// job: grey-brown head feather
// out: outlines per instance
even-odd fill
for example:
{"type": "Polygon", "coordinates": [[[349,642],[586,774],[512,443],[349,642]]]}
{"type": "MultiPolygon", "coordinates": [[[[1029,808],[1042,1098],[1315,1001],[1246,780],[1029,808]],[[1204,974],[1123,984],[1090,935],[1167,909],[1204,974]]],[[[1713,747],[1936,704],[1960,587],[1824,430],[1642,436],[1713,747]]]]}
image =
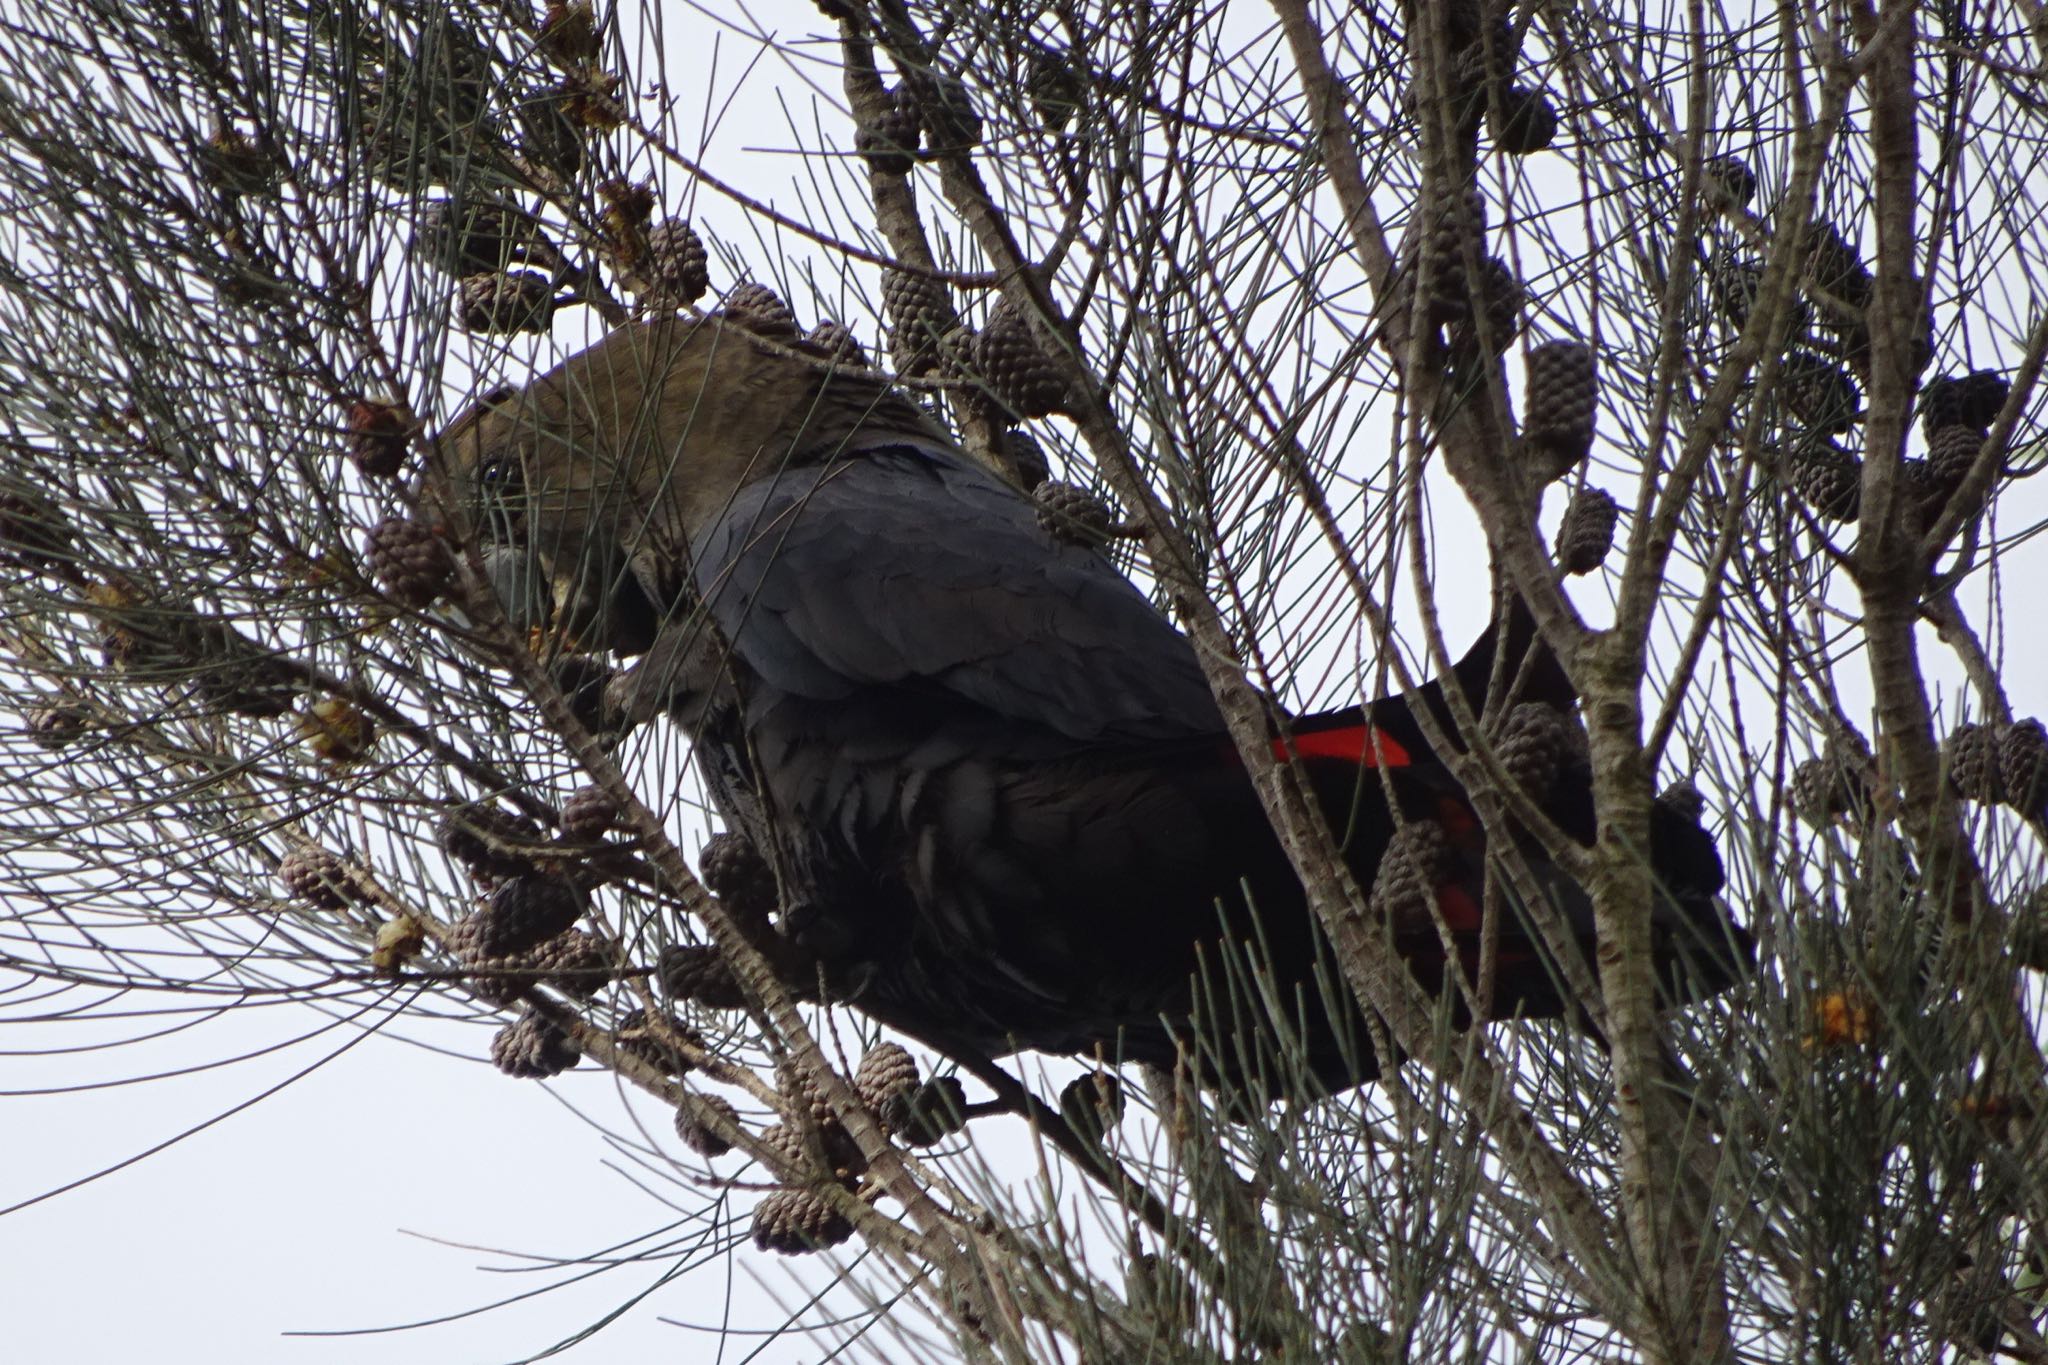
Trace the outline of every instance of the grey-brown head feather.
{"type": "Polygon", "coordinates": [[[687,577],[687,546],[742,487],[799,459],[888,438],[946,441],[924,413],[879,375],[769,345],[717,319],[670,318],[621,328],[519,390],[492,394],[450,424],[438,445],[467,520],[485,539],[518,542],[544,566],[562,601],[588,595],[591,584],[630,582],[652,601],[665,605],[687,577]]]}

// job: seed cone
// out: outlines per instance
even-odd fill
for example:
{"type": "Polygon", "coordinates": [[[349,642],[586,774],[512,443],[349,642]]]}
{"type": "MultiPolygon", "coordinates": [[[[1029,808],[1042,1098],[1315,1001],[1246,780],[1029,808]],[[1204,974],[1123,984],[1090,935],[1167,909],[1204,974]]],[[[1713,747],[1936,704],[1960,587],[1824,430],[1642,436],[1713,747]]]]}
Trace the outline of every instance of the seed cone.
{"type": "Polygon", "coordinates": [[[1523,436],[1534,470],[1554,478],[1578,464],[1589,453],[1594,436],[1598,391],[1593,353],[1583,342],[1555,341],[1533,347],[1527,358],[1523,436]]]}
{"type": "Polygon", "coordinates": [[[730,967],[716,948],[709,945],[672,944],[663,950],[657,962],[657,977],[665,993],[674,1001],[694,1003],[712,1009],[734,1009],[744,1007],[745,995],[730,967]]]}
{"type": "Polygon", "coordinates": [[[476,948],[485,957],[504,957],[526,952],[567,931],[583,915],[583,899],[567,878],[557,875],[531,873],[513,877],[498,885],[485,909],[476,914],[476,948]]]}
{"type": "Polygon", "coordinates": [[[447,812],[436,828],[438,846],[477,877],[494,879],[518,876],[533,871],[533,856],[543,837],[537,823],[494,806],[471,804],[447,812]]]}
{"type": "Polygon", "coordinates": [[[646,233],[645,277],[651,292],[672,306],[687,306],[701,297],[709,287],[708,250],[687,218],[673,217],[653,226],[646,233]]]}
{"type": "Polygon", "coordinates": [[[1814,515],[1822,519],[1848,522],[1857,520],[1860,510],[1861,468],[1856,458],[1827,443],[1811,442],[1797,447],[1789,459],[1789,481],[1814,515]]]}
{"type": "Polygon", "coordinates": [[[481,334],[502,334],[546,331],[553,321],[554,289],[547,276],[533,271],[477,273],[460,279],[456,300],[458,321],[465,331],[481,334]]]}
{"type": "Polygon", "coordinates": [[[355,466],[366,476],[382,479],[395,478],[403,469],[416,423],[407,408],[395,399],[360,399],[350,405],[345,423],[349,440],[348,453],[355,466]]]}
{"type": "Polygon", "coordinates": [[[883,1042],[868,1050],[858,1064],[852,1083],[856,1093],[867,1108],[879,1114],[890,1101],[900,1094],[914,1090],[919,1085],[919,1067],[909,1051],[892,1042],[883,1042]]]}
{"type": "Polygon", "coordinates": [[[1818,827],[1824,827],[1839,817],[1855,815],[1868,809],[1871,797],[1868,782],[1861,764],[1839,749],[1831,748],[1825,755],[1802,763],[1794,770],[1791,786],[1792,808],[1801,818],[1818,827]]]}
{"type": "Polygon", "coordinates": [[[1059,409],[1066,397],[1066,384],[1056,364],[1044,353],[1025,318],[1006,303],[999,305],[972,344],[970,363],[989,397],[1006,412],[1019,419],[1042,418],[1059,409]]]}
{"type": "Polygon", "coordinates": [[[1813,431],[1844,432],[1857,422],[1860,415],[1860,394],[1852,377],[1845,371],[1810,351],[1794,350],[1786,355],[1779,375],[1778,388],[1787,408],[1813,431]]]}
{"type": "Polygon", "coordinates": [[[1033,499],[1038,505],[1037,518],[1039,526],[1057,540],[1091,549],[1099,548],[1109,542],[1115,534],[1115,518],[1108,505],[1087,489],[1071,484],[1049,480],[1039,484],[1033,491],[1033,499]]]}
{"type": "Polygon", "coordinates": [[[923,118],[915,100],[907,90],[900,86],[889,91],[886,108],[873,120],[860,126],[855,133],[855,149],[875,171],[885,174],[904,175],[913,168],[923,130],[923,118]]]}
{"type": "Polygon", "coordinates": [[[700,854],[700,874],[704,883],[732,912],[750,920],[764,920],[776,909],[779,895],[772,870],[750,841],[743,835],[727,832],[711,836],[700,854]]]}
{"type": "Polygon", "coordinates": [[[1573,718],[1554,706],[1538,702],[1519,703],[1500,717],[1493,739],[1496,756],[1510,778],[1528,795],[1539,802],[1547,800],[1563,771],[1584,765],[1584,741],[1573,718]]]}
{"type": "Polygon", "coordinates": [[[294,719],[294,727],[302,743],[315,758],[334,767],[346,767],[366,756],[376,744],[377,730],[372,719],[346,699],[325,696],[313,702],[294,719]]]}
{"type": "Polygon", "coordinates": [[[365,540],[364,563],[371,577],[390,600],[409,610],[419,610],[439,599],[455,571],[455,558],[444,540],[430,528],[403,518],[389,518],[372,527],[365,540]]]}
{"type": "Polygon", "coordinates": [[[927,374],[938,366],[942,340],[959,327],[959,319],[943,282],[928,275],[890,268],[883,272],[882,295],[884,311],[891,324],[890,349],[897,370],[905,375],[927,374]]]}
{"type": "Polygon", "coordinates": [[[757,1205],[753,1216],[752,1237],[757,1248],[785,1255],[803,1255],[830,1248],[848,1240],[854,1232],[851,1224],[821,1196],[809,1190],[789,1190],[771,1193],[757,1205]]]}
{"type": "Polygon", "coordinates": [[[1977,370],[1957,382],[1958,415],[1962,425],[1987,430],[1996,420],[2010,393],[2010,384],[2000,372],[1989,370],[1977,370]]]}
{"type": "Polygon", "coordinates": [[[912,1147],[931,1147],[964,1128],[966,1104],[963,1087],[956,1077],[942,1076],[910,1090],[898,1090],[887,1099],[878,1114],[890,1132],[912,1147]]]}
{"type": "Polygon", "coordinates": [[[1434,820],[1412,820],[1397,829],[1382,858],[1371,894],[1371,909],[1399,935],[1429,930],[1437,903],[1436,892],[1448,861],[1448,842],[1442,826],[1434,820]]]}
{"type": "Polygon", "coordinates": [[[1091,1072],[1071,1082],[1060,1091],[1059,1105],[1062,1116],[1078,1137],[1099,1147],[1123,1117],[1125,1105],[1121,1082],[1110,1072],[1091,1072]]]}
{"type": "Polygon", "coordinates": [[[1504,92],[1493,131],[1494,144],[1503,152],[1518,156],[1530,155],[1550,146],[1558,130],[1558,116],[1554,106],[1544,91],[1532,87],[1514,86],[1504,92]]]}
{"type": "Polygon", "coordinates": [[[1998,740],[1998,768],[2005,801],[2012,808],[2028,815],[2039,813],[2048,797],[2048,731],[2039,720],[2025,719],[2005,727],[1998,740]]]}
{"type": "Polygon", "coordinates": [[[698,1106],[722,1116],[726,1122],[734,1127],[739,1125],[738,1114],[733,1105],[723,1097],[712,1095],[694,1095],[685,1098],[676,1111],[674,1123],[677,1136],[691,1151],[708,1158],[723,1156],[732,1150],[732,1143],[706,1123],[698,1106]]]}
{"type": "Polygon", "coordinates": [[[543,1016],[529,1010],[518,1021],[504,1027],[494,1036],[491,1046],[491,1061],[502,1071],[516,1078],[548,1078],[574,1067],[582,1055],[563,1031],[543,1016]]]}
{"type": "Polygon", "coordinates": [[[563,833],[576,838],[594,840],[602,837],[614,827],[619,817],[618,805],[602,787],[593,785],[579,788],[562,805],[559,822],[563,833]]]}
{"type": "Polygon", "coordinates": [[[1558,531],[1556,553],[1560,567],[1568,574],[1584,575],[1598,568],[1612,548],[1619,512],[1615,499],[1603,490],[1588,487],[1579,489],[1568,507],[1558,531]]]}
{"type": "Polygon", "coordinates": [[[334,911],[364,899],[366,890],[359,875],[345,860],[327,849],[313,846],[293,848],[279,863],[276,876],[289,896],[316,909],[334,911]]]}
{"type": "Polygon", "coordinates": [[[1960,485],[1971,469],[1988,434],[1980,429],[1958,424],[1939,428],[1929,440],[1928,464],[1933,477],[1943,488],[1951,490],[1960,485]]]}
{"type": "Polygon", "coordinates": [[[1989,804],[2001,802],[2005,797],[1998,757],[1997,733],[1993,727],[1964,722],[1954,728],[1944,740],[1942,754],[1951,788],[1963,799],[1989,804]]]}
{"type": "Polygon", "coordinates": [[[637,1057],[670,1076],[680,1077],[689,1073],[694,1066],[679,1044],[702,1045],[699,1036],[668,1015],[653,1020],[644,1009],[634,1009],[621,1019],[613,1035],[613,1043],[620,1051],[637,1057]]]}
{"type": "Polygon", "coordinates": [[[803,341],[803,348],[847,367],[872,368],[871,360],[852,332],[844,325],[828,318],[817,323],[803,341]]]}
{"type": "Polygon", "coordinates": [[[792,311],[775,291],[763,284],[748,282],[736,286],[725,298],[723,312],[728,321],[758,335],[792,343],[800,336],[800,329],[792,311]]]}
{"type": "Polygon", "coordinates": [[[517,1003],[528,988],[542,984],[580,998],[592,997],[612,979],[611,959],[600,940],[574,929],[521,954],[489,955],[480,948],[480,917],[486,912],[478,911],[450,926],[445,945],[464,975],[463,985],[475,998],[503,1008],[517,1003]]]}
{"type": "Polygon", "coordinates": [[[1753,198],[1757,185],[1756,176],[1745,161],[1730,153],[1707,159],[1702,165],[1702,185],[1712,202],[1723,208],[1736,208],[1746,204],[1753,198]]]}

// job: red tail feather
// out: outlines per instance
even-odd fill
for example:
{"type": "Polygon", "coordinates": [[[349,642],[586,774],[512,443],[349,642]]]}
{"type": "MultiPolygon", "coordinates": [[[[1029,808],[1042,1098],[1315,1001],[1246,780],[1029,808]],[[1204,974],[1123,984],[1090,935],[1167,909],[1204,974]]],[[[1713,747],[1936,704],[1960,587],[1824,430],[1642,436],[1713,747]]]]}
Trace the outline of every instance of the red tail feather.
{"type": "Polygon", "coordinates": [[[1296,734],[1289,740],[1276,740],[1272,747],[1277,761],[1288,762],[1291,754],[1303,757],[1339,759],[1373,769],[1383,765],[1395,768],[1408,766],[1411,761],[1408,751],[1388,733],[1366,724],[1358,724],[1347,727],[1296,734]]]}

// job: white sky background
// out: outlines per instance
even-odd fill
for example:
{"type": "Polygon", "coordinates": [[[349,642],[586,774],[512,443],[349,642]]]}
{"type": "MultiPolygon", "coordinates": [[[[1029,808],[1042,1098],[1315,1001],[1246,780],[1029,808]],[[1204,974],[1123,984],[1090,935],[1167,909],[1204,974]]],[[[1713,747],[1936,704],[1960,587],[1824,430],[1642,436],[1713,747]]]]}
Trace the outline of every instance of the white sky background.
{"type": "MultiPolygon", "coordinates": [[[[453,1057],[383,1037],[370,1037],[276,1093],[133,1166],[0,1219],[0,1309],[9,1360],[46,1365],[126,1360],[463,1365],[521,1359],[603,1315],[652,1281],[663,1266],[617,1270],[581,1287],[430,1328],[368,1337],[307,1337],[282,1334],[393,1325],[472,1309],[559,1274],[522,1271],[519,1260],[428,1240],[571,1258],[635,1239],[674,1215],[606,1163],[603,1137],[535,1082],[509,1080],[481,1060],[492,1030],[447,1024],[425,1035],[471,1056],[453,1057]]],[[[253,1062],[150,1083],[80,1091],[77,1086],[205,1063],[302,1034],[326,1022],[312,1010],[292,1006],[227,1015],[143,1050],[82,1051],[85,1030],[66,1024],[17,1027],[0,1039],[0,1208],[125,1159],[242,1103],[357,1036],[346,1026],[253,1062]]],[[[757,1276],[788,1293],[788,1272],[810,1268],[746,1249],[661,1290],[567,1359],[745,1361],[763,1339],[685,1331],[660,1319],[767,1330],[781,1321],[757,1276]]],[[[739,87],[704,157],[712,169],[742,189],[790,209],[791,159],[747,150],[788,145],[787,114],[811,95],[772,59],[739,87]]],[[[695,103],[718,61],[718,90],[730,90],[755,48],[700,12],[673,5],[666,16],[671,85],[695,103]]],[[[1455,650],[1484,608],[1484,556],[1453,496],[1435,502],[1446,607],[1467,610],[1445,624],[1455,650]]],[[[2048,713],[2048,659],[2028,602],[2007,643],[2016,653],[2005,677],[2019,715],[2048,713]]],[[[665,204],[742,249],[764,278],[771,262],[741,213],[713,195],[671,184],[665,204]]],[[[545,1087],[619,1129],[620,1086],[587,1067],[545,1087]]],[[[1029,1180],[1034,1162],[1014,1120],[989,1120],[975,1130],[1002,1170],[1029,1180]]],[[[807,0],[780,0],[752,12],[785,32],[822,33],[827,26],[807,0]]],[[[793,1336],[751,1358],[781,1365],[820,1359],[827,1348],[793,1336]]],[[[668,1151],[677,1152],[664,1108],[635,1093],[631,1109],[668,1151]]],[[[2003,516],[2039,520],[2048,491],[2023,486],[2005,500],[2003,516]]],[[[1595,478],[1628,504],[1633,473],[1607,469],[1595,478]]],[[[836,103],[837,70],[819,66],[810,77],[836,103]]],[[[1597,615],[1598,578],[1573,591],[1597,615]]],[[[556,330],[564,343],[585,320],[575,317],[556,330]]],[[[729,1156],[714,1167],[731,1175],[745,1163],[729,1156]]],[[[1931,667],[1947,659],[1928,638],[1931,667]]],[[[714,288],[732,279],[715,265],[714,288]]]]}

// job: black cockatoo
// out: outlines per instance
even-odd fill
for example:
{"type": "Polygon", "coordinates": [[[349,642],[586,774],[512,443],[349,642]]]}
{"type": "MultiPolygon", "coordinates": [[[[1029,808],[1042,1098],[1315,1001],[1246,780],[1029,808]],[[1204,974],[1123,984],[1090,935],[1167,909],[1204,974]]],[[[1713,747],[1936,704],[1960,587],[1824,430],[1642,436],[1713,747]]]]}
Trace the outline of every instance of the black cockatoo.
{"type": "MultiPolygon", "coordinates": [[[[1317,970],[1319,937],[1301,887],[1253,791],[1188,640],[1100,554],[1047,532],[1030,497],[962,453],[882,376],[761,344],[733,325],[674,319],[621,329],[525,388],[491,395],[445,433],[441,447],[479,531],[516,542],[546,565],[559,601],[580,602],[586,639],[626,652],[653,648],[643,672],[691,636],[721,641],[715,686],[681,668],[668,691],[697,699],[680,711],[721,801],[768,847],[782,889],[784,929],[808,946],[836,997],[940,1048],[1000,1056],[1021,1048],[1173,1064],[1189,1045],[1197,996],[1229,997],[1223,943],[1253,944],[1315,1080],[1336,1087],[1374,1077],[1379,1068],[1350,997],[1317,970]]],[[[1392,897],[1387,940],[1431,990],[1446,984],[1445,927],[1469,977],[1478,962],[1487,849],[1469,800],[1399,699],[1291,720],[1292,745],[1361,885],[1371,888],[1401,817],[1436,825],[1421,897],[1392,897]]],[[[1722,865],[1692,814],[1658,805],[1651,852],[1660,892],[1651,912],[1668,1000],[1692,999],[1734,981],[1750,951],[1747,937],[1716,908],[1722,865]]],[[[1479,706],[1503,648],[1530,700],[1568,709],[1574,700],[1561,670],[1533,646],[1526,615],[1508,611],[1448,680],[1479,706]]],[[[1486,1017],[1557,1017],[1567,1012],[1552,963],[1518,913],[1499,927],[1497,984],[1486,1017]]],[[[1587,898],[1528,843],[1533,874],[1588,951],[1595,936],[1587,898]]],[[[1570,764],[1541,799],[1570,834],[1595,835],[1587,774],[1570,764]]],[[[1226,1076],[1247,1071],[1256,1052],[1237,1038],[1204,1055],[1226,1076]]]]}

